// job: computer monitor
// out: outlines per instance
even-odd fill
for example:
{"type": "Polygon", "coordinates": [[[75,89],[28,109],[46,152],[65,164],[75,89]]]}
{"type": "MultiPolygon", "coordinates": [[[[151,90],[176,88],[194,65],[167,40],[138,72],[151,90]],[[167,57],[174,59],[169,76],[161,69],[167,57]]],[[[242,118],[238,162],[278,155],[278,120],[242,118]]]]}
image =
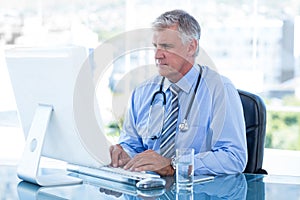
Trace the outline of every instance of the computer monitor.
{"type": "Polygon", "coordinates": [[[90,67],[86,49],[82,47],[72,46],[67,47],[37,48],[14,48],[10,49],[5,52],[7,66],[15,96],[20,121],[26,140],[25,149],[18,168],[18,175],[21,179],[41,185],[60,185],[64,184],[77,183],[81,181],[69,176],[56,176],[52,174],[46,177],[38,174],[40,160],[41,156],[62,160],[72,164],[93,167],[98,167],[110,163],[110,157],[108,149],[110,144],[102,130],[100,117],[97,114],[97,104],[95,100],[93,79],[92,72],[90,67]]]}

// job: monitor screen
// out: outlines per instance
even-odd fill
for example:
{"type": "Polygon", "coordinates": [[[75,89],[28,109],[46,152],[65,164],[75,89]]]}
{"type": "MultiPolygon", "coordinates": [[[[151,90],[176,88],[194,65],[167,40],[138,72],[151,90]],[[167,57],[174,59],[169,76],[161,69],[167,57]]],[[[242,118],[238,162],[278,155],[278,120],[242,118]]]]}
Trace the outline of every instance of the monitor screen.
{"type": "Polygon", "coordinates": [[[110,158],[108,148],[110,145],[103,132],[101,126],[101,118],[97,116],[96,102],[91,107],[90,102],[95,102],[94,88],[91,71],[90,72],[88,66],[87,52],[85,48],[74,46],[66,46],[68,47],[14,48],[6,51],[6,58],[8,70],[15,96],[20,121],[25,138],[27,138],[36,110],[39,104],[51,105],[53,109],[51,114],[46,133],[42,153],[43,156],[61,160],[74,164],[96,167],[110,162],[110,158]],[[78,86],[78,74],[81,73],[81,80],[78,86]],[[76,101],[76,107],[74,107],[74,101],[76,101]],[[74,92],[76,87],[76,95],[74,92]]]}

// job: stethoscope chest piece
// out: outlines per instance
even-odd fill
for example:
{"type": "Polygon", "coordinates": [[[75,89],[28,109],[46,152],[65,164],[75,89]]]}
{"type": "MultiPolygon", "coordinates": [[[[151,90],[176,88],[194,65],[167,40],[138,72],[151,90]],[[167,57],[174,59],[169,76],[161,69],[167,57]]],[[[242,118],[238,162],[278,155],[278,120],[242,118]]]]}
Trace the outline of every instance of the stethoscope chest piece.
{"type": "MultiPolygon", "coordinates": [[[[179,125],[179,129],[181,132],[185,132],[188,131],[189,127],[187,121],[188,116],[189,114],[197,92],[198,87],[200,83],[202,72],[202,68],[200,65],[200,70],[197,81],[196,86],[194,89],[194,91],[190,101],[188,105],[187,112],[186,110],[185,116],[183,120],[179,125]]],[[[151,105],[149,114],[149,120],[152,112],[152,105],[154,101],[156,96],[159,94],[161,94],[163,98],[163,106],[167,105],[166,104],[166,94],[162,91],[165,78],[164,76],[161,81],[159,90],[155,92],[152,98],[150,105],[151,105]]],[[[161,136],[154,135],[151,139],[156,139],[161,136]]],[[[148,129],[149,127],[149,122],[148,124],[148,129]]],[[[163,125],[162,123],[161,127],[161,129],[163,125]]],[[[148,132],[151,130],[152,130],[151,128],[148,132]]],[[[160,127],[158,126],[157,126],[155,127],[160,127]]],[[[156,122],[155,119],[154,121],[156,122]]]]}
{"type": "Polygon", "coordinates": [[[187,131],[189,129],[187,121],[187,119],[184,119],[179,125],[179,130],[183,132],[187,131]]]}

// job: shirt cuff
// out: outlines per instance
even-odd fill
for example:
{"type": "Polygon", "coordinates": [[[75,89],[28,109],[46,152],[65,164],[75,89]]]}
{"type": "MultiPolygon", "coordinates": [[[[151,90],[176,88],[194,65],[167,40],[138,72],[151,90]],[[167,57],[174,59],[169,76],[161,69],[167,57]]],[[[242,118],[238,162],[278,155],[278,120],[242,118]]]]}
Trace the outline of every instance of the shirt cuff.
{"type": "Polygon", "coordinates": [[[138,153],[136,152],[126,144],[124,143],[120,143],[120,144],[123,149],[130,157],[131,158],[132,158],[138,153]]]}

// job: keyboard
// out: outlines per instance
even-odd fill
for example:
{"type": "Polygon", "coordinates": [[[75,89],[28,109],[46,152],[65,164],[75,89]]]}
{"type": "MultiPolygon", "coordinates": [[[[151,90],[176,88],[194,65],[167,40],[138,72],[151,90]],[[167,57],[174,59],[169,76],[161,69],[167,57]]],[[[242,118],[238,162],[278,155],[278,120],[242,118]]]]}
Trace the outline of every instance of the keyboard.
{"type": "Polygon", "coordinates": [[[161,176],[160,175],[152,173],[140,172],[135,172],[123,169],[124,168],[115,168],[108,166],[102,166],[96,169],[96,168],[87,167],[75,165],[68,165],[67,170],[73,172],[87,175],[100,178],[122,182],[135,184],[138,181],[148,178],[158,178],[161,176]]]}

